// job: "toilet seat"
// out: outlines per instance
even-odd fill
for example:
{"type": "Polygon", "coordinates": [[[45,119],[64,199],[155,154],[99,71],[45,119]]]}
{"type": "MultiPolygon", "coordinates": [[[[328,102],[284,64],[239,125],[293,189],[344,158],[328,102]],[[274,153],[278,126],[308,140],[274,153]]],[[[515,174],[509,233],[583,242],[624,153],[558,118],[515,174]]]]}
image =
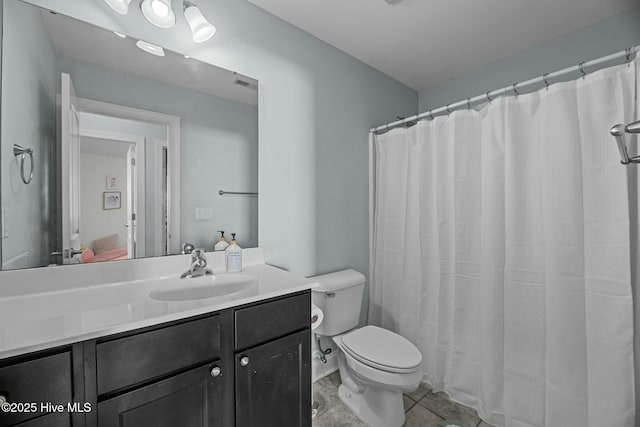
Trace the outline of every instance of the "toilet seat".
{"type": "Polygon", "coordinates": [[[341,337],[344,351],[360,362],[374,368],[393,373],[413,373],[420,367],[422,360],[421,352],[409,341],[396,333],[375,326],[369,325],[346,334],[341,337]]]}

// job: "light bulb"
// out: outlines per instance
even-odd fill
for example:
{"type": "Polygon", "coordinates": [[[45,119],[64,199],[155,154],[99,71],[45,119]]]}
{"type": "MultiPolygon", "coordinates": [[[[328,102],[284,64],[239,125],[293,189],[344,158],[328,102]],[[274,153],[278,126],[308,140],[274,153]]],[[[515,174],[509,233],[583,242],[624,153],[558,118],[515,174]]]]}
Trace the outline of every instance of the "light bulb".
{"type": "Polygon", "coordinates": [[[113,10],[122,15],[126,15],[128,12],[129,5],[131,0],[105,0],[105,1],[113,10]]]}
{"type": "Polygon", "coordinates": [[[160,17],[166,17],[169,13],[170,9],[168,5],[163,2],[159,0],[152,0],[151,7],[154,12],[160,17]]]}
{"type": "Polygon", "coordinates": [[[152,24],[161,28],[170,28],[175,24],[176,18],[171,6],[170,0],[143,0],[140,6],[142,12],[145,18],[152,24]]]}
{"type": "Polygon", "coordinates": [[[205,18],[198,7],[194,5],[188,5],[184,11],[184,15],[191,30],[194,42],[199,43],[209,40],[216,32],[216,28],[210,23],[205,18]]]}

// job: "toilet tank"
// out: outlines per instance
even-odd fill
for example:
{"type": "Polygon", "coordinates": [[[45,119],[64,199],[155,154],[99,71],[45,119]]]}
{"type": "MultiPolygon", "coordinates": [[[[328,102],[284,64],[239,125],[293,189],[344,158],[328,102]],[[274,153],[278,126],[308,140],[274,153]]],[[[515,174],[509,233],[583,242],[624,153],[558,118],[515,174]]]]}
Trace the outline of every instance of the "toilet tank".
{"type": "Polygon", "coordinates": [[[322,322],[313,332],[323,336],[334,336],[355,328],[359,322],[365,279],[364,275],[354,270],[344,270],[342,271],[312,277],[319,285],[312,289],[312,302],[318,306],[324,313],[324,318],[322,322]]]}

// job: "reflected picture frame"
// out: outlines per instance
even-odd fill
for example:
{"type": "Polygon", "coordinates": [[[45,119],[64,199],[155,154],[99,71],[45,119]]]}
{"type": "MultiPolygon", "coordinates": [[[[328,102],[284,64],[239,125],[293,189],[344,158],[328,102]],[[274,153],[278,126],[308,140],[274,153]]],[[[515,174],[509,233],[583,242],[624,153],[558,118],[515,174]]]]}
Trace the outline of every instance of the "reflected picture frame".
{"type": "Polygon", "coordinates": [[[103,210],[107,210],[120,209],[121,207],[121,191],[113,191],[111,192],[103,192],[103,210]]]}

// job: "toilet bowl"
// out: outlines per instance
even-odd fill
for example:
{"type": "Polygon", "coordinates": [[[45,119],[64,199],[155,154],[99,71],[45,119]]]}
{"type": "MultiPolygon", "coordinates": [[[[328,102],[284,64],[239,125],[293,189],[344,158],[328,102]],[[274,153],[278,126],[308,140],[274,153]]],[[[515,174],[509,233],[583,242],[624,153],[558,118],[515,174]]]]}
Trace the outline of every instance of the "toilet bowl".
{"type": "Polygon", "coordinates": [[[339,369],[342,383],[339,388],[339,395],[342,401],[364,422],[373,427],[399,427],[403,425],[405,418],[402,393],[414,391],[419,385],[423,375],[421,367],[422,357],[420,351],[411,343],[396,333],[374,326],[365,326],[343,335],[334,337],[334,341],[341,351],[338,356],[339,369]]]}
{"type": "Polygon", "coordinates": [[[402,394],[416,390],[422,379],[422,354],[410,341],[391,331],[372,325],[357,328],[365,277],[352,269],[339,272],[315,277],[319,285],[312,290],[312,301],[324,311],[324,322],[315,331],[317,335],[331,336],[338,347],[338,362],[341,380],[339,388],[339,397],[356,416],[371,427],[401,427],[405,420],[402,394]]]}

